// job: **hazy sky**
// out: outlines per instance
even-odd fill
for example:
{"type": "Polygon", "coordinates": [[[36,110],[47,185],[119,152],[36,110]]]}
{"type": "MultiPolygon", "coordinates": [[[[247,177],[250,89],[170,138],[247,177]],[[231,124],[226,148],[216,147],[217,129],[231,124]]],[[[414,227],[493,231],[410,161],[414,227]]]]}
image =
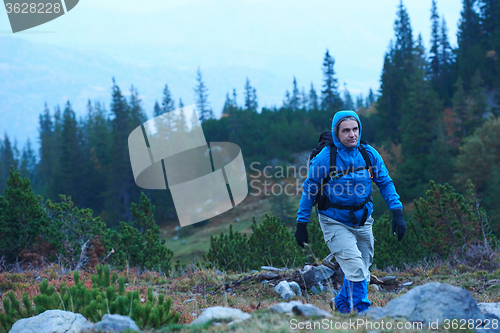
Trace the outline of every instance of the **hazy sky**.
{"type": "MultiPolygon", "coordinates": [[[[286,90],[291,88],[294,75],[300,86],[308,90],[312,81],[319,91],[322,79],[321,64],[327,47],[335,59],[335,66],[340,88],[346,83],[353,97],[360,93],[366,94],[369,88],[378,89],[384,54],[394,34],[393,26],[399,0],[364,0],[342,1],[335,0],[309,1],[242,0],[234,1],[166,0],[80,0],[79,4],[71,11],[59,18],[45,24],[13,35],[5,11],[0,11],[0,34],[48,45],[54,45],[68,49],[89,51],[109,56],[131,64],[147,67],[162,65],[192,72],[193,87],[196,70],[199,65],[202,71],[213,69],[222,77],[231,77],[231,67],[247,68],[249,73],[261,71],[274,73],[276,80],[275,84],[270,77],[266,82],[250,80],[256,88],[260,106],[280,105],[286,90]],[[278,85],[282,94],[266,95],[262,87],[278,85]]],[[[407,7],[415,37],[421,32],[428,50],[430,31],[430,0],[406,0],[403,4],[407,7]]],[[[446,18],[451,45],[456,47],[456,31],[462,5],[461,0],[437,0],[438,13],[446,18]]],[[[160,97],[162,87],[158,87],[157,96],[146,95],[142,99],[149,108],[160,97]]],[[[211,96],[214,110],[219,115],[224,96],[211,96]]],[[[242,77],[232,86],[223,87],[223,91],[231,91],[234,86],[241,93],[246,78],[242,77]]],[[[214,85],[218,83],[213,74],[205,79],[208,89],[215,91],[214,85]]],[[[181,96],[187,105],[195,100],[193,95],[181,96]]],[[[169,84],[172,91],[176,91],[176,78],[171,78],[169,84]]],[[[240,94],[238,103],[244,102],[240,94]]],[[[104,85],[109,89],[109,80],[104,85]]]]}

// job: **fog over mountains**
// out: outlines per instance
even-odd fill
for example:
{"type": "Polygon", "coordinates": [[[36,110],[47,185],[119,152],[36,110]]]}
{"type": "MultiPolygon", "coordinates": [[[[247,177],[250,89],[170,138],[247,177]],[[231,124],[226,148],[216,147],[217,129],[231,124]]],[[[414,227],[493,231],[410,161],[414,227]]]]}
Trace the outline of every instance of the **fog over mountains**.
{"type": "MultiPolygon", "coordinates": [[[[113,76],[124,95],[128,95],[132,84],[136,87],[142,99],[143,107],[148,117],[152,117],[155,100],[161,101],[163,88],[167,83],[177,106],[180,97],[185,105],[194,104],[195,98],[193,89],[196,84],[196,68],[175,66],[175,61],[166,59],[163,65],[149,65],[128,63],[95,51],[78,51],[29,42],[20,38],[0,36],[0,138],[6,132],[11,140],[17,139],[19,150],[24,145],[28,137],[38,148],[38,118],[46,102],[52,114],[56,105],[62,107],[69,100],[78,116],[85,116],[87,101],[99,100],[109,109],[113,76]]],[[[201,69],[204,81],[209,90],[209,101],[216,116],[220,116],[226,94],[236,87],[238,104],[243,104],[243,89],[247,75],[257,91],[259,108],[263,106],[281,105],[286,89],[292,89],[293,74],[288,78],[260,69],[242,66],[215,66],[201,69]]],[[[320,77],[322,54],[318,54],[318,72],[310,77],[320,77]]],[[[299,82],[299,87],[304,86],[309,92],[310,82],[299,82]]],[[[315,86],[316,90],[320,89],[320,81],[315,86]]]]}

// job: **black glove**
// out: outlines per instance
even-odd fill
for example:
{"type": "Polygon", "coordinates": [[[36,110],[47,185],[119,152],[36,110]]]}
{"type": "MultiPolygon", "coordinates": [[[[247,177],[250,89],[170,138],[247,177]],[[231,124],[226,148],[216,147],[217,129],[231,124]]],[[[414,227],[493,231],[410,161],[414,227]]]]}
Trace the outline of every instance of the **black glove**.
{"type": "Polygon", "coordinates": [[[396,209],[392,211],[393,213],[392,229],[393,235],[396,235],[396,230],[397,232],[398,241],[402,240],[406,231],[406,225],[405,223],[402,209],[396,209]]]}
{"type": "Polygon", "coordinates": [[[304,247],[304,243],[308,243],[308,238],[307,223],[303,222],[297,222],[296,230],[295,234],[295,238],[299,246],[304,247]]]}

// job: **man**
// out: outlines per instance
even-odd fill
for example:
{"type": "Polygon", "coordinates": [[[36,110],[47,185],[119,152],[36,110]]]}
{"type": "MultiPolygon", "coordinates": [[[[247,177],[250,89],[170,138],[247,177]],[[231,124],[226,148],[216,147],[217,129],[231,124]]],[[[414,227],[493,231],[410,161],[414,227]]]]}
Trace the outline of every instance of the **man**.
{"type": "Polygon", "coordinates": [[[373,219],[371,216],[373,209],[371,197],[371,183],[373,179],[393,214],[392,230],[400,242],[407,230],[403,217],[402,204],[382,159],[378,152],[369,145],[360,145],[361,123],[355,111],[339,111],[334,116],[332,124],[332,136],[336,151],[336,173],[329,175],[331,146],[324,147],[319,154],[310,161],[309,173],[303,184],[303,191],[297,215],[297,226],[295,237],[299,245],[303,247],[308,241],[307,225],[314,201],[317,195],[325,194],[318,203],[319,219],[325,242],[341,267],[345,275],[344,282],[339,294],[334,298],[335,308],[342,313],[354,311],[361,312],[367,310],[371,304],[367,296],[367,287],[370,277],[369,268],[373,262],[374,242],[372,230],[373,219]],[[329,179],[322,190],[321,183],[328,175],[329,179]],[[369,158],[371,170],[367,169],[365,158],[369,158]],[[365,156],[362,155],[363,147],[365,156]]]}

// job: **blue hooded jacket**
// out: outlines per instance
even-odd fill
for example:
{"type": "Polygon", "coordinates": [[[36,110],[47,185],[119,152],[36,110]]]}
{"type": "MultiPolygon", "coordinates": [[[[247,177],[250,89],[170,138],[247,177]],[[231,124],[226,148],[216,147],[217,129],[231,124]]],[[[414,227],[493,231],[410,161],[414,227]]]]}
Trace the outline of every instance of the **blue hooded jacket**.
{"type": "MultiPolygon", "coordinates": [[[[349,170],[367,166],[359,150],[362,126],[358,116],[354,111],[339,111],[334,116],[332,123],[332,137],[337,150],[336,166],[338,171],[349,170]],[[345,116],[354,116],[359,122],[359,137],[356,146],[352,148],[348,148],[341,143],[335,134],[334,129],[338,121],[345,116]]],[[[324,192],[332,203],[349,206],[359,204],[371,197],[371,180],[369,171],[365,169],[348,173],[334,181],[330,180],[324,187],[324,192]]],[[[308,223],[311,212],[313,202],[321,187],[321,181],[327,176],[330,165],[330,147],[326,146],[310,163],[308,175],[302,186],[303,190],[296,221],[308,223]]],[[[373,180],[377,185],[390,210],[403,208],[398,195],[380,154],[372,146],[366,145],[365,147],[373,167],[373,180]]],[[[347,225],[353,226],[348,210],[329,208],[318,212],[347,225]]],[[[358,225],[362,218],[365,209],[361,209],[354,212],[358,225]]],[[[373,213],[373,203],[368,201],[365,206],[368,210],[368,217],[373,213]]]]}

